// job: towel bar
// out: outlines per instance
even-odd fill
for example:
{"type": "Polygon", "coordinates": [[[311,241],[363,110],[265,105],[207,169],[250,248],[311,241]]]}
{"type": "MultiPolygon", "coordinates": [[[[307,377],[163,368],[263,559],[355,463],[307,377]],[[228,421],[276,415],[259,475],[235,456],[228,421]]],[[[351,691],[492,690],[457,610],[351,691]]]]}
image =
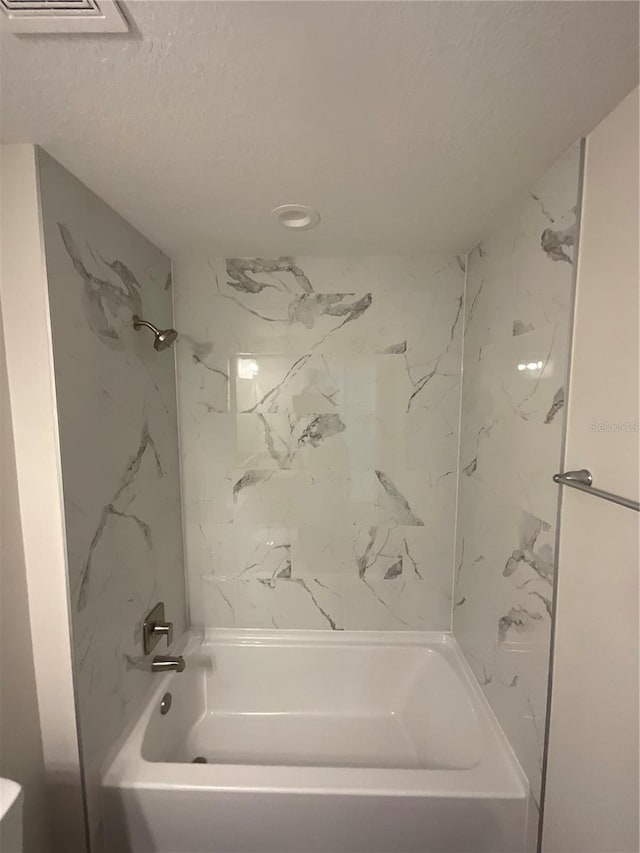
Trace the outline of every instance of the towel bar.
{"type": "Polygon", "coordinates": [[[587,469],[579,469],[553,475],[553,479],[557,484],[577,489],[601,498],[608,501],[621,505],[636,511],[640,511],[640,502],[617,495],[604,490],[593,487],[592,483],[593,479],[591,472],[587,469]]]}

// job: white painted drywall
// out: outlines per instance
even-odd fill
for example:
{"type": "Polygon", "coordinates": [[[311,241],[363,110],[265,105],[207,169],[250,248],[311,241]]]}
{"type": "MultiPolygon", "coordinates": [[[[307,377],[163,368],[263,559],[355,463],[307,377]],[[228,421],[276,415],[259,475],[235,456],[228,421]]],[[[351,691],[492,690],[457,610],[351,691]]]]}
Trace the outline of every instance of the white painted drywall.
{"type": "MultiPolygon", "coordinates": [[[[639,515],[630,510],[567,488],[562,498],[555,647],[543,844],[544,853],[636,853],[638,849],[638,551],[639,515]]],[[[566,469],[590,468],[597,486],[637,500],[639,463],[638,442],[638,274],[638,89],[630,95],[587,137],[582,225],[579,252],[574,339],[568,403],[566,469]]]]}
{"type": "MultiPolygon", "coordinates": [[[[47,788],[53,822],[52,839],[56,853],[81,853],[85,850],[84,825],[72,673],[66,562],[55,389],[54,385],[47,286],[44,259],[35,151],[32,145],[1,146],[1,199],[0,230],[2,247],[0,285],[17,480],[37,696],[47,788]]],[[[13,665],[2,656],[2,667],[13,665]]]]}
{"type": "MultiPolygon", "coordinates": [[[[51,853],[48,838],[48,812],[46,802],[45,775],[37,701],[27,595],[26,578],[19,511],[14,446],[10,417],[8,388],[2,326],[0,317],[0,775],[17,781],[24,787],[24,834],[23,841],[25,853],[51,853]]],[[[2,826],[0,824],[0,849],[4,850],[2,826]]]]}
{"type": "Polygon", "coordinates": [[[638,4],[631,2],[210,2],[152,2],[125,0],[138,31],[137,37],[4,37],[0,46],[1,118],[3,141],[39,140],[46,150],[169,256],[234,256],[415,254],[465,252],[489,232],[514,192],[527,190],[575,140],[595,126],[638,82],[638,4]],[[301,202],[318,208],[323,218],[317,228],[305,232],[284,230],[268,212],[278,204],[301,202]]]}

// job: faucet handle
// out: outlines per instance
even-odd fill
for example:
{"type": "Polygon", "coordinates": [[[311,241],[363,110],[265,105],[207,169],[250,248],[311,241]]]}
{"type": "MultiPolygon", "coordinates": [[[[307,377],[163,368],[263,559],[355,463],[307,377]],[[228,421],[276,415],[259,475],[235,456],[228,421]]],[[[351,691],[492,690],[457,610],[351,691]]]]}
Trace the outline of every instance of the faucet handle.
{"type": "Polygon", "coordinates": [[[166,635],[167,641],[167,647],[171,645],[173,638],[173,623],[165,620],[164,602],[160,602],[144,617],[142,629],[143,639],[143,650],[145,655],[149,655],[162,637],[166,635]]]}
{"type": "Polygon", "coordinates": [[[173,623],[169,622],[156,622],[151,625],[150,632],[155,636],[166,636],[167,640],[167,647],[171,645],[173,638],[173,623]]]}

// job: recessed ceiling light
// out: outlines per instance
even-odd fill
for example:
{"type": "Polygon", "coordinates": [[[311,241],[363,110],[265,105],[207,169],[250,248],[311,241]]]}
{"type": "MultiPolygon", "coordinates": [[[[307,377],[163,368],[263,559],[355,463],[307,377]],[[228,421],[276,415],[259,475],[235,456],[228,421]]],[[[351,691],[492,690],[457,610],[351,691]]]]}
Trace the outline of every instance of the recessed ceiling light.
{"type": "Polygon", "coordinates": [[[274,208],[271,213],[283,227],[291,229],[306,230],[313,228],[319,223],[320,217],[319,212],[306,205],[294,204],[286,204],[274,208]]]}

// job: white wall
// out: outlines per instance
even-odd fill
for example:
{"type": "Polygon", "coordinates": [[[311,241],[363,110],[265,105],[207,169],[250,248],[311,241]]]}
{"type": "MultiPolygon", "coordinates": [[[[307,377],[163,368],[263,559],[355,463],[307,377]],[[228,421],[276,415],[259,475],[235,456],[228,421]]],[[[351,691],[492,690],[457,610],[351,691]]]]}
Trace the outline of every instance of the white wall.
{"type": "MultiPolygon", "coordinates": [[[[562,498],[555,645],[546,795],[544,809],[543,850],[550,853],[638,853],[638,513],[566,488],[562,498]]],[[[569,397],[565,469],[590,468],[596,486],[638,500],[638,345],[638,89],[626,98],[587,138],[582,225],[579,249],[576,312],[569,397]]]]}
{"type": "MultiPolygon", "coordinates": [[[[45,774],[35,680],[24,558],[19,510],[14,446],[9,407],[9,398],[3,335],[0,316],[0,775],[19,781],[25,790],[24,811],[24,853],[48,853],[52,850],[49,837],[45,774]]],[[[4,848],[0,826],[0,850],[4,848]]]]}
{"type": "MultiPolygon", "coordinates": [[[[1,214],[0,225],[2,248],[0,286],[16,465],[37,694],[49,804],[53,818],[53,838],[56,852],[81,853],[84,848],[84,823],[72,672],[65,543],[55,396],[47,293],[34,146],[26,145],[1,146],[1,214]]],[[[17,666],[10,644],[8,648],[3,643],[0,647],[2,669],[17,666]]],[[[14,566],[19,566],[19,549],[13,554],[14,566]]],[[[28,634],[22,622],[23,640],[28,634]]],[[[22,719],[29,720],[29,708],[22,719]]]]}

